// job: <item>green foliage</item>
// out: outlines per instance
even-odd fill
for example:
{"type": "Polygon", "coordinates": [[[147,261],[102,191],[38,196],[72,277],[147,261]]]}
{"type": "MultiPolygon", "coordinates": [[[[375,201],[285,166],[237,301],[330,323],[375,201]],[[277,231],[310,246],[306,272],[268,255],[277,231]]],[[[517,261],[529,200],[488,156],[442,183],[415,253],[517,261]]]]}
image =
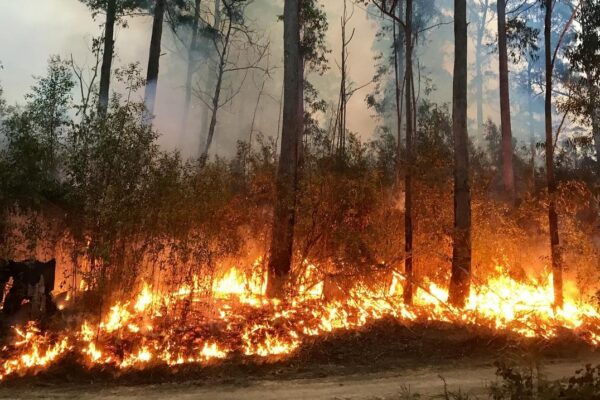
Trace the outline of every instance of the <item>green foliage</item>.
{"type": "Polygon", "coordinates": [[[327,47],[326,38],[326,33],[329,26],[326,13],[318,0],[305,0],[301,2],[300,18],[301,26],[301,47],[303,56],[309,72],[316,72],[322,74],[329,68],[327,56],[330,51],[327,47]]]}
{"type": "Polygon", "coordinates": [[[539,28],[535,28],[528,25],[524,17],[517,16],[506,21],[506,30],[509,47],[509,54],[515,64],[525,59],[536,61],[538,57],[539,45],[538,46],[540,32],[539,28]]]}
{"type": "Polygon", "coordinates": [[[535,379],[532,369],[525,370],[521,368],[500,363],[496,363],[497,369],[496,375],[501,379],[500,383],[493,385],[490,389],[490,395],[495,400],[577,400],[581,399],[592,400],[596,400],[600,399],[600,366],[593,367],[589,364],[583,368],[576,371],[574,375],[566,380],[550,381],[535,379]]]}
{"type": "Polygon", "coordinates": [[[14,109],[5,117],[0,127],[0,134],[6,143],[0,151],[0,160],[2,179],[0,179],[0,203],[6,208],[12,201],[12,205],[33,206],[39,205],[45,199],[57,200],[61,196],[60,168],[63,155],[62,142],[70,122],[68,114],[71,104],[71,91],[74,85],[70,71],[59,57],[50,57],[47,77],[38,77],[30,93],[25,96],[27,103],[23,109],[14,109]]]}
{"type": "MultiPolygon", "coordinates": [[[[116,0],[116,4],[117,16],[122,16],[126,13],[141,9],[148,9],[153,2],[149,0],[116,0]]],[[[83,3],[92,11],[94,17],[97,15],[106,11],[108,2],[110,0],[79,0],[83,3]]]]}

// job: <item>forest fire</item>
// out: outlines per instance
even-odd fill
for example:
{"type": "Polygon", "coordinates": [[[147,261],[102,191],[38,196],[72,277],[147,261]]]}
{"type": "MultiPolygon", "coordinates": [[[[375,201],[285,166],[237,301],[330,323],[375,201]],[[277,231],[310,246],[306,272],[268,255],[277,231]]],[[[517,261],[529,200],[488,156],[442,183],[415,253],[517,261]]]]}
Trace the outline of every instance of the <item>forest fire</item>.
{"type": "Polygon", "coordinates": [[[43,332],[32,323],[25,327],[15,328],[15,341],[1,350],[0,380],[15,375],[35,374],[68,355],[73,355],[84,367],[109,366],[119,369],[141,369],[154,365],[209,364],[236,354],[246,356],[282,358],[293,353],[307,337],[322,335],[337,330],[351,330],[383,318],[394,318],[401,322],[443,321],[458,324],[479,326],[531,337],[550,338],[559,335],[561,330],[571,330],[592,346],[600,344],[600,315],[594,306],[566,296],[564,307],[560,311],[553,308],[552,276],[537,283],[518,282],[498,268],[496,277],[474,285],[465,309],[459,310],[447,304],[448,291],[431,282],[419,286],[412,306],[404,305],[402,298],[402,275],[394,273],[390,282],[384,290],[371,289],[356,282],[345,300],[326,301],[323,297],[323,280],[319,278],[316,266],[308,265],[302,280],[317,283],[299,285],[299,291],[287,302],[266,299],[263,295],[265,289],[256,270],[249,276],[239,269],[233,268],[214,281],[212,297],[208,300],[196,285],[184,285],[170,292],[159,292],[146,283],[131,300],[114,304],[99,322],[85,321],[78,326],[58,332],[43,332]]]}

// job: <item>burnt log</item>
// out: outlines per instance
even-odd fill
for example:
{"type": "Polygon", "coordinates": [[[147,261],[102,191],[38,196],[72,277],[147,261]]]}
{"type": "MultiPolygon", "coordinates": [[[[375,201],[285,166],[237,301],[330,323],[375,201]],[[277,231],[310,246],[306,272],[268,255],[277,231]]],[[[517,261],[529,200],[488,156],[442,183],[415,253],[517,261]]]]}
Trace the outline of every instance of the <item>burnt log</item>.
{"type": "Polygon", "coordinates": [[[53,315],[57,309],[51,293],[54,288],[55,278],[56,261],[52,260],[47,262],[31,261],[18,262],[1,260],[0,265],[0,287],[3,300],[1,314],[9,322],[26,322],[20,320],[42,320],[53,315]]]}

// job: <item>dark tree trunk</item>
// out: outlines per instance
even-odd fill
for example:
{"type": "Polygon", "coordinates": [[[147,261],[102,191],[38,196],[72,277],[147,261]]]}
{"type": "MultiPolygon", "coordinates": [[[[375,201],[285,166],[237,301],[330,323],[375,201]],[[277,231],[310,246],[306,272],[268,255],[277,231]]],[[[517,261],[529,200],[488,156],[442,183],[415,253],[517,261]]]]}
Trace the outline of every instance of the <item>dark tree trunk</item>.
{"type": "Polygon", "coordinates": [[[490,1],[486,0],[483,5],[483,12],[477,30],[475,54],[476,81],[475,82],[476,86],[477,108],[477,128],[479,136],[483,136],[484,115],[483,108],[483,86],[484,82],[483,73],[483,55],[485,48],[483,41],[486,29],[487,15],[490,1]]]}
{"type": "Polygon", "coordinates": [[[531,182],[531,190],[535,192],[536,186],[535,162],[536,150],[536,141],[534,128],[533,105],[533,90],[532,85],[533,85],[531,68],[532,70],[531,60],[529,60],[527,68],[528,90],[528,97],[527,101],[528,107],[528,123],[530,142],[530,146],[531,182]]]}
{"type": "Polygon", "coordinates": [[[340,106],[338,112],[338,141],[338,156],[344,157],[346,140],[345,136],[346,132],[346,119],[347,103],[346,78],[347,66],[346,68],[347,54],[346,29],[346,0],[344,0],[344,8],[341,25],[342,40],[341,59],[340,101],[340,106]]]}
{"type": "Polygon", "coordinates": [[[284,25],[284,98],[281,149],[277,174],[277,189],[268,271],[267,296],[272,297],[282,297],[284,293],[284,287],[290,273],[293,253],[293,244],[298,176],[299,148],[302,142],[303,126],[304,117],[303,112],[303,58],[301,53],[300,36],[300,0],[285,0],[283,21],[284,25]]]}
{"type": "Polygon", "coordinates": [[[413,230],[412,207],[412,171],[414,167],[413,146],[414,129],[413,118],[413,91],[412,52],[413,48],[412,43],[412,22],[413,0],[406,0],[405,26],[406,58],[406,66],[405,79],[407,83],[405,94],[406,108],[406,159],[407,165],[405,175],[405,266],[406,284],[404,290],[404,301],[408,304],[412,304],[413,294],[413,230]]]}
{"type": "Polygon", "coordinates": [[[467,25],[466,0],[454,0],[455,58],[453,84],[453,116],[454,156],[454,224],[452,270],[449,293],[449,302],[458,307],[464,307],[469,294],[471,275],[471,200],[469,180],[469,165],[467,119],[467,25]]]}
{"type": "Polygon", "coordinates": [[[590,111],[592,126],[592,133],[595,149],[596,156],[596,160],[598,165],[598,178],[600,181],[600,105],[598,105],[598,100],[600,97],[598,94],[599,91],[596,86],[597,83],[591,79],[592,74],[588,74],[589,89],[590,97],[591,110],[590,111]]]}
{"type": "MultiPolygon", "coordinates": [[[[396,168],[396,176],[398,187],[401,179],[402,162],[402,114],[403,110],[402,97],[404,90],[405,78],[404,80],[405,66],[405,47],[404,43],[405,37],[404,29],[400,23],[394,22],[393,26],[394,42],[394,61],[395,83],[397,130],[396,168]]],[[[399,0],[397,8],[399,21],[404,19],[403,0],[399,0]]]]}
{"type": "Polygon", "coordinates": [[[218,111],[220,107],[220,98],[223,81],[228,55],[231,36],[233,28],[233,20],[232,22],[233,15],[228,15],[228,26],[227,31],[223,40],[223,47],[220,52],[216,51],[219,55],[219,63],[217,66],[217,79],[212,100],[211,113],[211,117],[205,146],[201,156],[206,159],[212,143],[216,127],[218,111]]]}
{"type": "Polygon", "coordinates": [[[155,104],[159,71],[159,67],[161,51],[161,44],[163,23],[165,8],[165,0],[156,0],[149,54],[144,101],[147,115],[146,116],[147,120],[151,119],[154,113],[155,104]]]}
{"type": "MultiPolygon", "coordinates": [[[[205,153],[201,143],[203,143],[202,136],[206,134],[205,144],[212,140],[212,136],[209,140],[209,134],[213,113],[214,115],[214,110],[205,105],[202,110],[200,128],[200,152],[201,158],[205,153]]],[[[219,73],[217,73],[217,77],[215,80],[215,76],[212,72],[210,63],[208,63],[206,67],[205,75],[205,92],[220,92],[221,88],[217,88],[217,82],[219,73]]],[[[215,0],[213,14],[214,12],[214,17],[213,26],[214,32],[222,32],[222,25],[221,27],[222,20],[222,5],[221,0],[215,0]]],[[[219,57],[219,63],[223,54],[216,51],[212,54],[219,57]]],[[[215,65],[215,70],[219,71],[220,64],[215,65]]],[[[230,23],[229,28],[231,28],[232,21],[230,20],[227,22],[230,23]]],[[[216,125],[216,121],[213,129],[213,135],[216,125]]]]}
{"type": "Polygon", "coordinates": [[[197,60],[195,59],[198,37],[198,33],[200,17],[200,10],[201,0],[195,0],[194,18],[192,25],[192,34],[188,51],[188,59],[186,75],[184,112],[182,120],[182,134],[185,130],[189,116],[189,111],[191,106],[192,88],[193,75],[197,60]]]}
{"type": "Polygon", "coordinates": [[[545,92],[545,139],[547,186],[549,201],[548,211],[549,219],[549,227],[551,250],[551,256],[553,276],[554,296],[555,307],[562,308],[563,304],[563,290],[562,265],[559,236],[558,227],[558,217],[556,209],[556,196],[557,188],[554,173],[554,159],[553,161],[554,152],[552,118],[552,83],[553,68],[551,42],[552,6],[553,0],[545,0],[545,21],[544,30],[545,52],[546,83],[545,92]]]}
{"type": "Polygon", "coordinates": [[[202,153],[202,157],[206,158],[210,149],[213,139],[216,127],[219,104],[225,64],[224,56],[227,49],[225,48],[222,54],[221,60],[218,67],[218,74],[217,81],[213,95],[212,103],[211,116],[207,137],[204,149],[202,153]]]}
{"type": "Polygon", "coordinates": [[[108,107],[109,99],[109,89],[110,85],[111,71],[114,49],[114,27],[116,20],[116,0],[108,0],[106,12],[106,17],[104,37],[104,42],[103,59],[101,68],[98,107],[98,111],[100,115],[104,115],[108,107]]]}
{"type": "Polygon", "coordinates": [[[515,196],[515,189],[513,163],[513,155],[512,134],[510,108],[509,82],[507,41],[506,20],[506,4],[507,0],[497,0],[498,37],[499,67],[499,82],[500,102],[501,122],[502,144],[503,183],[505,194],[510,203],[514,202],[515,196]]]}
{"type": "Polygon", "coordinates": [[[593,114],[592,121],[592,130],[595,148],[597,164],[598,164],[598,173],[600,177],[600,106],[596,105],[593,114]]]}

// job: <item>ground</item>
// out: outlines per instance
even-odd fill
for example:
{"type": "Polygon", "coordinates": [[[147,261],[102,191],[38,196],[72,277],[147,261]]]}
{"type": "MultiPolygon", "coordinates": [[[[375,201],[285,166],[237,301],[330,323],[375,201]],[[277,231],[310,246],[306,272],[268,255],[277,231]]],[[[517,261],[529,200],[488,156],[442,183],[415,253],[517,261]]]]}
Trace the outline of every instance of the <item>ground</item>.
{"type": "Polygon", "coordinates": [[[571,336],[554,341],[538,340],[525,341],[493,332],[484,332],[444,325],[413,326],[409,327],[391,322],[383,322],[359,332],[345,332],[318,339],[302,348],[293,357],[272,362],[259,362],[241,359],[206,368],[181,370],[171,374],[160,369],[108,377],[106,371],[80,372],[66,362],[40,376],[9,380],[0,387],[0,399],[160,399],[269,400],[290,399],[331,400],[354,399],[359,400],[378,399],[383,400],[402,399],[401,394],[407,391],[420,394],[423,400],[444,393],[444,381],[451,392],[463,391],[483,399],[487,398],[487,387],[496,380],[494,363],[499,360],[508,360],[527,367],[538,362],[546,379],[558,379],[570,376],[585,364],[600,365],[600,353],[571,336]]]}

